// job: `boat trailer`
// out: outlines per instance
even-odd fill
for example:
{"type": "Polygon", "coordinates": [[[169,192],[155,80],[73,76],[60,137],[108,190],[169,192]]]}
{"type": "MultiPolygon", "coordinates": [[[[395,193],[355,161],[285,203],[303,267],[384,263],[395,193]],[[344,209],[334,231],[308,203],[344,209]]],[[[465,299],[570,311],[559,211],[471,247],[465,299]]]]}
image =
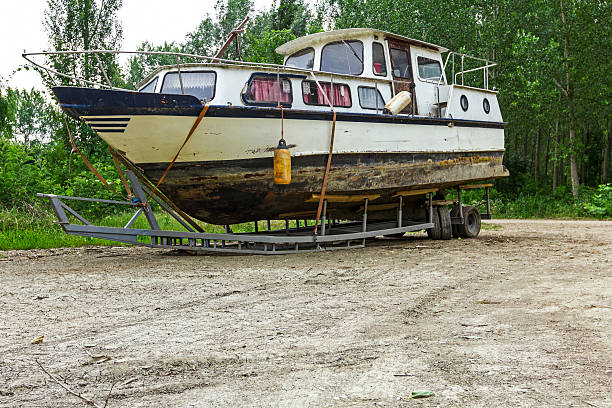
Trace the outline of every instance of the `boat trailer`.
{"type": "MultiPolygon", "coordinates": [[[[291,226],[288,219],[284,220],[284,228],[274,229],[270,220],[266,220],[267,229],[259,230],[259,222],[255,222],[254,232],[240,233],[232,232],[230,226],[225,226],[225,233],[210,233],[198,231],[182,216],[164,200],[152,195],[158,205],[184,227],[187,231],[162,230],[150,205],[142,206],[151,190],[144,186],[133,172],[128,170],[126,174],[130,182],[134,196],[133,201],[124,201],[45,194],[40,194],[36,196],[48,199],[62,229],[68,234],[114,241],[153,248],[240,254],[261,254],[272,255],[365,247],[366,240],[381,236],[397,236],[404,233],[435,228],[432,218],[433,208],[449,202],[440,203],[432,200],[433,192],[428,193],[428,219],[422,221],[402,220],[402,196],[398,196],[397,220],[368,222],[368,198],[364,198],[362,221],[340,221],[329,218],[327,212],[327,200],[325,200],[318,234],[313,234],[313,224],[309,225],[306,219],[295,219],[295,226],[291,226]],[[65,202],[71,200],[130,206],[136,210],[131,218],[124,227],[113,227],[94,225],[65,202]],[[141,214],[145,217],[149,225],[148,229],[131,228],[141,214]],[[70,214],[81,223],[71,223],[70,214]]],[[[490,207],[487,199],[487,214],[482,214],[483,219],[490,219],[490,207]]],[[[452,223],[457,224],[464,220],[453,217],[452,223]]],[[[458,197],[460,206],[461,195],[459,191],[458,197]]],[[[488,192],[488,185],[476,185],[486,187],[488,192]]]]}

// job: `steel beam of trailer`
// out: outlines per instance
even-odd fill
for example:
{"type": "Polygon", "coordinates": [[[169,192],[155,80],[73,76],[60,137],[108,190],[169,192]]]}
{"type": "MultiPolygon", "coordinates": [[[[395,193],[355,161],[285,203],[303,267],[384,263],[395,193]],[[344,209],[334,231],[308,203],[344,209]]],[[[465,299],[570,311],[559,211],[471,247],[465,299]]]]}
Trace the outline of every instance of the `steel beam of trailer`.
{"type": "MultiPolygon", "coordinates": [[[[367,239],[427,229],[434,226],[432,222],[402,220],[402,212],[398,211],[398,220],[367,222],[367,199],[365,199],[363,217],[362,221],[330,222],[326,228],[321,228],[321,234],[314,236],[312,226],[297,224],[295,228],[289,228],[287,223],[283,228],[272,230],[267,222],[268,230],[259,230],[248,233],[232,233],[230,228],[226,228],[226,233],[212,233],[196,232],[181,217],[162,201],[153,196],[159,206],[188,230],[186,231],[161,230],[151,207],[143,208],[142,204],[149,192],[129,170],[127,173],[136,195],[135,202],[64,196],[49,194],[38,194],[39,197],[48,199],[61,227],[68,234],[102,239],[155,248],[174,249],[196,251],[253,254],[282,254],[364,247],[367,239]],[[93,225],[65,202],[72,200],[125,205],[135,209],[135,214],[124,228],[93,225]],[[134,222],[141,214],[145,215],[150,228],[144,229],[131,228],[134,222]],[[70,222],[69,214],[75,217],[81,224],[70,222]]],[[[323,226],[327,223],[326,210],[322,217],[323,226]]]]}

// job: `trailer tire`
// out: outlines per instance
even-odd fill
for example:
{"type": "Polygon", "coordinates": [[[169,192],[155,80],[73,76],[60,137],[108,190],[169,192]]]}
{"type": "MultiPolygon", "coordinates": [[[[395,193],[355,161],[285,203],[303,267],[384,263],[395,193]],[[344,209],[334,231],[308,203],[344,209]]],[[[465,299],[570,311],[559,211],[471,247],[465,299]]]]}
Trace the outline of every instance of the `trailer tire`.
{"type": "MultiPolygon", "coordinates": [[[[436,207],[433,207],[432,220],[434,227],[426,230],[428,237],[435,240],[441,239],[441,235],[442,235],[440,219],[439,212],[436,207]]],[[[427,223],[429,220],[429,209],[426,213],[427,215],[427,223]]]]}
{"type": "Polygon", "coordinates": [[[446,240],[450,240],[452,237],[452,225],[450,212],[447,207],[443,206],[439,206],[438,210],[440,222],[440,231],[441,229],[440,239],[446,240]]]}
{"type": "Polygon", "coordinates": [[[476,208],[472,206],[463,207],[463,217],[464,221],[463,224],[456,224],[457,231],[460,237],[467,238],[475,238],[478,236],[481,229],[481,218],[480,214],[476,208]]]}
{"type": "MultiPolygon", "coordinates": [[[[451,218],[459,218],[459,210],[458,206],[453,206],[450,212],[451,218]]],[[[459,238],[460,236],[457,228],[457,224],[452,224],[452,236],[456,238],[459,238]]]]}

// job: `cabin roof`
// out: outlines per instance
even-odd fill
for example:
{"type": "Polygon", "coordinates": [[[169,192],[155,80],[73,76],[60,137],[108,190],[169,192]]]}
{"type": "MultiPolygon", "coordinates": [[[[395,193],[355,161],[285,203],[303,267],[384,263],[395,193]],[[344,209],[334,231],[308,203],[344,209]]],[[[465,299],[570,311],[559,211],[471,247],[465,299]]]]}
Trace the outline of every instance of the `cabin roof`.
{"type": "Polygon", "coordinates": [[[376,35],[385,38],[392,38],[405,41],[415,45],[427,48],[432,48],[442,53],[449,50],[437,45],[391,33],[371,28],[350,28],[331,31],[321,32],[297,38],[282,45],[276,48],[276,52],[284,56],[288,56],[305,48],[332,41],[344,40],[371,35],[372,36],[376,35]]]}

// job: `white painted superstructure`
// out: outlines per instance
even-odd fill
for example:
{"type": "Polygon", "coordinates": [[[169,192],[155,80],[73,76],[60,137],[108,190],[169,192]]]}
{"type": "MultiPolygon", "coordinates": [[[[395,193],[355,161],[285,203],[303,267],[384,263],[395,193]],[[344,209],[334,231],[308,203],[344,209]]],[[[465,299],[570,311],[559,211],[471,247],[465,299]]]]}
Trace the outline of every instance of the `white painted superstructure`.
{"type": "MultiPolygon", "coordinates": [[[[403,152],[453,152],[504,151],[503,122],[496,91],[456,84],[448,84],[442,55],[446,48],[372,29],[349,29],[315,34],[294,40],[276,49],[285,57],[285,67],[257,66],[217,62],[160,67],[141,82],[141,92],[151,92],[170,96],[174,93],[189,94],[193,84],[197,87],[199,78],[209,97],[201,100],[212,108],[223,109],[231,113],[218,116],[207,114],[179,156],[178,161],[199,161],[236,160],[269,157],[279,138],[281,125],[278,114],[269,113],[283,105],[285,136],[292,146],[291,153],[296,156],[325,154],[328,150],[332,116],[313,117],[312,113],[329,113],[331,108],[320,100],[321,90],[316,83],[327,84],[332,102],[336,93],[342,102],[333,104],[338,116],[334,153],[403,152]],[[325,72],[322,57],[325,47],[332,44],[362,64],[361,74],[325,72]],[[413,83],[412,94],[416,102],[413,111],[393,115],[383,112],[384,105],[407,83],[413,83]],[[255,80],[265,80],[278,91],[278,96],[264,102],[250,101],[245,96],[255,80]],[[393,60],[391,51],[405,43],[406,55],[410,54],[410,63],[406,68],[412,71],[409,79],[393,77],[400,71],[393,60]],[[291,56],[312,50],[312,59],[306,67],[292,66],[291,56]],[[307,89],[318,95],[319,103],[307,103],[307,89]],[[436,77],[426,77],[432,70],[440,74],[436,77]],[[383,52],[375,58],[374,46],[383,52]],[[182,90],[177,88],[177,77],[181,82],[182,90]],[[165,87],[174,83],[171,93],[165,87]]],[[[113,128],[108,118],[104,128],[96,128],[97,119],[107,115],[81,115],[111,146],[123,152],[135,163],[170,162],[198,115],[158,115],[152,112],[116,116],[127,122],[118,122],[122,127],[113,128]]]]}

